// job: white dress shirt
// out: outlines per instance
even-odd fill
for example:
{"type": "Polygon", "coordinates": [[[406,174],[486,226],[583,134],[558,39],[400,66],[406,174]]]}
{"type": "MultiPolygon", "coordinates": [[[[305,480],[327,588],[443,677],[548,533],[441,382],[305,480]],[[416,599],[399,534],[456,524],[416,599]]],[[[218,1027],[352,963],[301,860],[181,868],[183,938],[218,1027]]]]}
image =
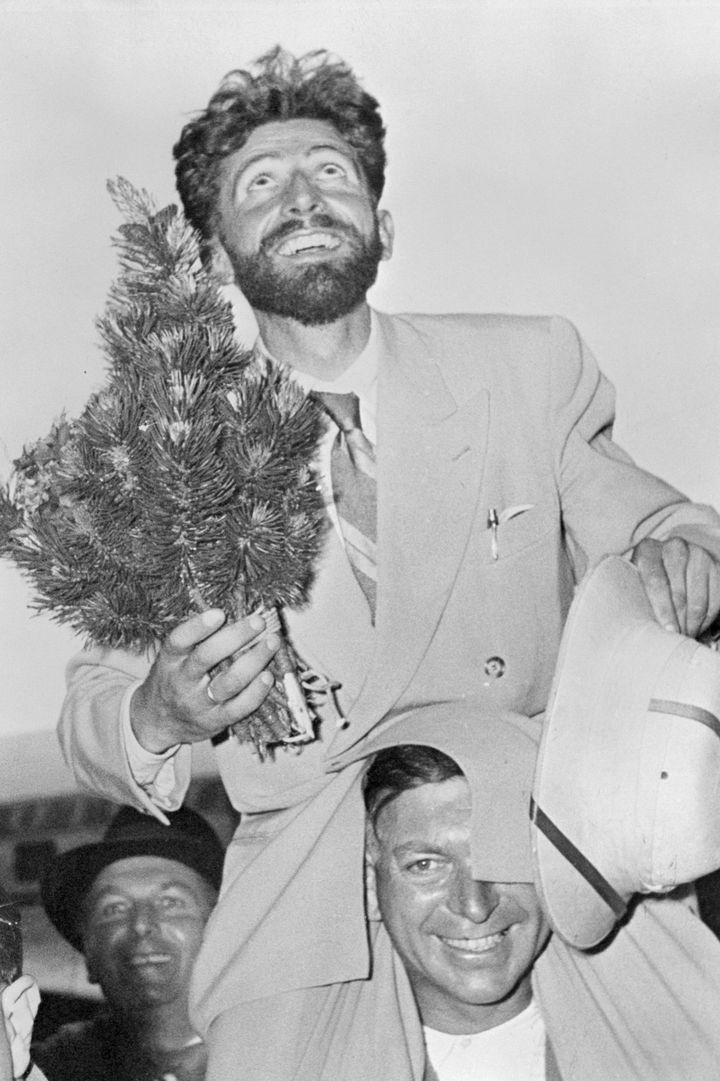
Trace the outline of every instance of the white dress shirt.
{"type": "MultiPolygon", "coordinates": [[[[373,446],[377,441],[377,403],[378,357],[376,316],[371,312],[371,331],[366,346],[346,371],[333,381],[325,381],[298,371],[293,371],[293,378],[306,392],[355,393],[359,400],[361,428],[373,446]]],[[[331,480],[331,449],[337,435],[337,426],[329,421],[327,431],[319,446],[319,479],[329,517],[344,545],[344,541],[334,503],[331,480]]]]}

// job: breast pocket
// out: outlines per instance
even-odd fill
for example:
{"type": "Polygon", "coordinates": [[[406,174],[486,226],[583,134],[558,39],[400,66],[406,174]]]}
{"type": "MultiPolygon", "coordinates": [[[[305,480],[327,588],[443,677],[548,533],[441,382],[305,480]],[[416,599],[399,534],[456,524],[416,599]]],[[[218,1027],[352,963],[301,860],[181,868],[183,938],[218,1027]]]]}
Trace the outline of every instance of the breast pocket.
{"type": "Polygon", "coordinates": [[[558,504],[548,500],[537,504],[520,504],[512,505],[488,512],[487,527],[482,536],[480,548],[480,557],[483,563],[504,563],[521,553],[528,555],[530,549],[547,541],[560,530],[560,514],[558,504]]]}

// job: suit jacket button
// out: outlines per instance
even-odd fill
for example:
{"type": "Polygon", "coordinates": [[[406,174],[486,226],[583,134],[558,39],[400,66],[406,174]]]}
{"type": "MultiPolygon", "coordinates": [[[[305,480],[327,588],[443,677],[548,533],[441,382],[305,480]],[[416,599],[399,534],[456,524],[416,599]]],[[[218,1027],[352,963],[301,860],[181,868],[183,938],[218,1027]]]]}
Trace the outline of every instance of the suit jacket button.
{"type": "Polygon", "coordinates": [[[500,678],[504,674],[505,668],[505,661],[500,656],[492,656],[486,660],[484,667],[485,674],[493,678],[500,678]]]}

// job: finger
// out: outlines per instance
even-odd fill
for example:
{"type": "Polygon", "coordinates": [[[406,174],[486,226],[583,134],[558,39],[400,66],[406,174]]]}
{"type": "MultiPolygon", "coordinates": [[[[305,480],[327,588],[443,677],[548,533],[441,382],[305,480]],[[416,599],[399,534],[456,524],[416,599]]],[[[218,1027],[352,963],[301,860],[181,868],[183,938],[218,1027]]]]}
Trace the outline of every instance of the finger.
{"type": "Polygon", "coordinates": [[[701,631],[709,629],[715,622],[720,614],[720,567],[713,559],[708,578],[708,599],[707,614],[703,625],[701,631]]]}
{"type": "Polygon", "coordinates": [[[222,628],[202,642],[193,651],[188,663],[193,669],[194,674],[201,675],[211,671],[218,665],[239,653],[255,647],[253,645],[266,628],[266,621],[260,614],[254,614],[241,620],[226,623],[222,628]]]}
{"type": "Polygon", "coordinates": [[[224,703],[222,709],[226,719],[225,723],[229,725],[244,720],[254,713],[265,699],[274,683],[274,679],[271,673],[267,671],[263,671],[254,679],[238,694],[224,703]]]}
{"type": "Polygon", "coordinates": [[[236,657],[228,667],[214,674],[206,686],[206,695],[217,704],[221,705],[241,694],[250,683],[266,669],[280,645],[280,637],[274,633],[260,639],[256,643],[236,657]]]}
{"type": "Polygon", "coordinates": [[[638,570],[649,601],[656,619],[665,629],[676,632],[680,629],[672,597],[672,593],[663,559],[661,542],[652,539],[646,539],[637,546],[632,555],[632,560],[638,570]]]}
{"type": "Polygon", "coordinates": [[[711,599],[710,594],[711,575],[713,563],[711,556],[703,549],[693,545],[690,549],[685,574],[686,582],[685,589],[686,601],[684,625],[683,629],[685,634],[691,637],[696,637],[707,623],[711,599]]]}
{"type": "Polygon", "coordinates": [[[687,581],[687,608],[686,633],[692,637],[696,637],[709,627],[715,620],[720,610],[720,567],[711,554],[704,549],[693,545],[690,549],[690,556],[686,573],[687,581]]]}
{"type": "MultiPolygon", "coordinates": [[[[684,540],[680,538],[672,538],[662,542],[660,550],[670,595],[670,600],[675,612],[676,628],[680,633],[687,633],[688,619],[688,590],[689,566],[695,546],[690,545],[684,540]]],[[[697,603],[704,606],[704,602],[700,599],[697,603]]],[[[704,590],[697,591],[699,596],[704,590]]]]}
{"type": "Polygon", "coordinates": [[[220,628],[226,622],[226,616],[222,609],[212,608],[188,618],[178,625],[166,638],[163,645],[163,649],[170,654],[180,655],[188,653],[220,628]]]}

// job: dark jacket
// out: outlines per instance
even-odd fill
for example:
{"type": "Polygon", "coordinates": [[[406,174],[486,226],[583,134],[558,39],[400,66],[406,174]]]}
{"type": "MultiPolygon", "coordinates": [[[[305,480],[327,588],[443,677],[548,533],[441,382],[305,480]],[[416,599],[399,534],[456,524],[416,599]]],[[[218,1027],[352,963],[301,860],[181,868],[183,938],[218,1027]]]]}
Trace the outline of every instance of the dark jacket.
{"type": "Polygon", "coordinates": [[[205,1045],[198,1043],[171,1053],[153,1053],[142,1047],[132,1027],[123,1025],[107,1012],[103,1012],[93,1019],[64,1025],[54,1034],[33,1047],[33,1059],[46,1074],[48,1081],[160,1081],[170,1074],[179,1081],[204,1081],[207,1055],[205,1045]]]}

